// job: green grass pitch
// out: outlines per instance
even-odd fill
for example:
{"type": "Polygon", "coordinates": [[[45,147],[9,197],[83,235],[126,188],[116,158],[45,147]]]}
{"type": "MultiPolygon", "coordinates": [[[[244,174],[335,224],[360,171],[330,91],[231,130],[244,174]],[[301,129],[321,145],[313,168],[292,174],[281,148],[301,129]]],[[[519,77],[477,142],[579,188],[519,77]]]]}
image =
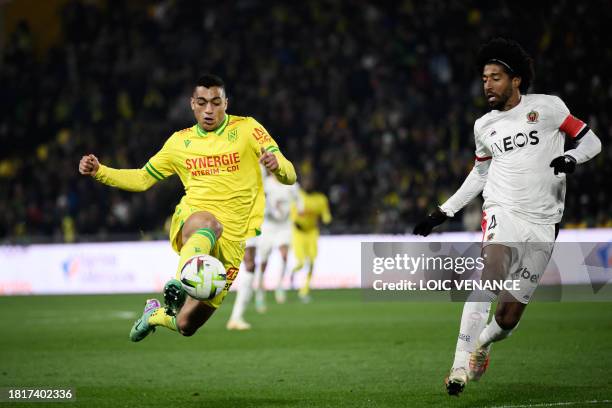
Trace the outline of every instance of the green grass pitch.
{"type": "Polygon", "coordinates": [[[298,303],[293,292],[286,305],[274,305],[270,295],[268,313],[260,316],[250,309],[246,317],[254,326],[250,332],[227,332],[225,326],[234,298],[231,294],[217,314],[192,338],[184,338],[163,328],[136,345],[127,339],[136,312],[141,312],[146,295],[0,297],[0,386],[76,387],[77,401],[63,404],[19,403],[0,402],[0,406],[157,407],[443,407],[552,406],[547,404],[578,402],[570,406],[606,406],[601,401],[612,400],[612,305],[608,303],[535,303],[529,306],[518,330],[511,338],[494,346],[490,369],[479,383],[470,383],[459,399],[446,395],[442,380],[451,365],[462,305],[458,303],[366,302],[359,290],[315,291],[312,304],[298,303]]]}

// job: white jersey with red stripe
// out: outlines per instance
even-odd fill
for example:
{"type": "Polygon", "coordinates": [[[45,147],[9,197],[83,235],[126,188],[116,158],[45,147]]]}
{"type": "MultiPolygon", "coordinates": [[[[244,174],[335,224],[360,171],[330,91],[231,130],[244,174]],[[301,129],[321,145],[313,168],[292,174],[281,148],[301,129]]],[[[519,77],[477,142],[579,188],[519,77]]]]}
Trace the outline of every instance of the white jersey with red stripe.
{"type": "Polygon", "coordinates": [[[566,185],[565,174],[555,175],[550,165],[553,159],[564,154],[564,143],[566,134],[572,137],[580,137],[588,131],[588,127],[581,121],[572,116],[563,101],[556,96],[540,94],[522,95],[518,105],[507,111],[492,110],[476,121],[474,127],[476,146],[476,161],[491,160],[483,193],[484,202],[483,209],[498,206],[519,216],[527,221],[537,224],[554,224],[560,222],[563,214],[566,185]]]}

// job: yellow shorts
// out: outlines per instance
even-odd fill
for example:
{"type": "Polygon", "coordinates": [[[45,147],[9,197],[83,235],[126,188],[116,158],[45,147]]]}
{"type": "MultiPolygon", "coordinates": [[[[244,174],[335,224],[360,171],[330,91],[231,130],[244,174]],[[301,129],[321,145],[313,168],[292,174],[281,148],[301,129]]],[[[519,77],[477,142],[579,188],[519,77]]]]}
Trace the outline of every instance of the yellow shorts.
{"type": "MultiPolygon", "coordinates": [[[[202,302],[212,307],[217,308],[221,305],[237,275],[244,256],[245,248],[245,241],[234,241],[228,240],[221,236],[212,249],[210,255],[220,260],[226,270],[226,284],[223,291],[212,299],[202,302]]],[[[172,220],[169,237],[172,247],[179,254],[181,242],[180,235],[183,226],[188,217],[195,212],[204,210],[191,207],[183,203],[179,203],[176,207],[172,220]]],[[[176,279],[180,279],[179,275],[176,279]]]]}
{"type": "Polygon", "coordinates": [[[294,227],[292,231],[292,244],[295,257],[298,262],[302,263],[306,260],[314,261],[316,259],[318,247],[317,247],[319,235],[318,229],[314,229],[309,231],[303,231],[294,227]]]}

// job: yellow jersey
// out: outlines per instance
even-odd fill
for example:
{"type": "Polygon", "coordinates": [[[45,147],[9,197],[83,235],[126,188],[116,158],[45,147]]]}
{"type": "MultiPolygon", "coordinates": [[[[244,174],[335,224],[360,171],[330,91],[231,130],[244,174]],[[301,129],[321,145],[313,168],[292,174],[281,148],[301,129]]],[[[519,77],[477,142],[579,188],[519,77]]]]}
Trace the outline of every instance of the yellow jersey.
{"type": "Polygon", "coordinates": [[[293,165],[281,153],[276,143],[263,126],[251,117],[243,117],[226,114],[222,123],[216,130],[207,132],[197,124],[189,128],[174,132],[159,151],[140,169],[115,169],[101,165],[94,178],[107,185],[130,191],[144,191],[156,183],[174,174],[178,175],[186,191],[180,203],[212,213],[223,226],[223,236],[229,240],[240,241],[258,234],[263,219],[265,204],[260,166],[258,162],[262,148],[274,154],[278,160],[279,168],[275,175],[282,184],[293,184],[297,178],[293,165]]]}
{"type": "Polygon", "coordinates": [[[299,230],[307,232],[307,231],[318,230],[318,226],[319,218],[325,224],[329,224],[332,219],[329,207],[328,200],[324,194],[316,192],[308,193],[300,189],[297,202],[292,205],[291,214],[291,218],[294,223],[295,227],[299,230]]]}

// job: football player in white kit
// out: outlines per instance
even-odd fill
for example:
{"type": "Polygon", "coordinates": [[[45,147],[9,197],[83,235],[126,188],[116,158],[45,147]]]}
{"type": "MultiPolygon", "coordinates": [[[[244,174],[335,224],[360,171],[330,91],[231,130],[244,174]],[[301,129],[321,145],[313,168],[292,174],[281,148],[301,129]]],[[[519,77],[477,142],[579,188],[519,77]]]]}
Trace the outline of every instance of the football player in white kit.
{"type": "Polygon", "coordinates": [[[231,315],[225,327],[229,330],[237,330],[241,331],[250,329],[251,325],[243,319],[244,312],[251,298],[256,265],[255,261],[256,257],[256,249],[261,235],[247,239],[245,246],[245,254],[243,259],[244,271],[241,275],[240,281],[237,287],[236,296],[231,315]]]}
{"type": "Polygon", "coordinates": [[[484,93],[491,110],[475,122],[474,129],[476,152],[474,167],[458,191],[415,227],[414,234],[426,236],[437,226],[456,213],[481,192],[483,193],[483,255],[485,259],[482,280],[520,278],[520,290],[513,292],[501,292],[483,291],[470,295],[464,306],[454,360],[450,373],[445,382],[449,395],[459,395],[468,381],[480,379],[488,366],[491,344],[509,336],[516,327],[550,258],[564,209],[566,174],[573,172],[576,165],[587,161],[601,152],[601,142],[585,123],[573,116],[559,97],[541,94],[526,94],[533,77],[532,60],[517,42],[497,37],[483,46],[478,55],[478,68],[482,76],[484,93]],[[566,135],[575,140],[575,148],[564,152],[564,143],[566,135]],[[487,325],[491,303],[497,299],[498,303],[494,316],[487,325]]]}
{"type": "Polygon", "coordinates": [[[264,189],[266,196],[266,209],[262,229],[263,233],[259,240],[257,250],[261,258],[260,271],[256,284],[256,309],[261,312],[265,311],[265,293],[262,282],[267,266],[268,260],[274,248],[278,248],[281,256],[282,265],[278,282],[275,291],[275,298],[277,303],[284,303],[286,299],[283,283],[287,267],[288,254],[292,235],[292,223],[290,217],[291,207],[293,203],[297,201],[299,192],[299,185],[296,183],[290,186],[286,186],[280,183],[270,174],[266,173],[267,175],[264,180],[264,189]]]}
{"type": "Polygon", "coordinates": [[[291,240],[292,225],[290,218],[290,211],[292,203],[297,200],[299,188],[297,183],[288,188],[277,181],[271,173],[261,170],[264,175],[263,183],[266,200],[265,214],[261,230],[262,234],[247,240],[244,259],[245,271],[241,278],[231,316],[226,326],[228,330],[249,330],[252,326],[243,319],[244,312],[251,298],[253,290],[253,281],[256,280],[255,305],[258,312],[262,313],[266,311],[265,294],[262,281],[269,257],[274,248],[279,248],[282,261],[282,268],[275,295],[278,303],[282,303],[286,300],[282,284],[286,270],[289,247],[291,240]],[[259,273],[256,273],[256,252],[260,258],[260,264],[259,273]]]}

